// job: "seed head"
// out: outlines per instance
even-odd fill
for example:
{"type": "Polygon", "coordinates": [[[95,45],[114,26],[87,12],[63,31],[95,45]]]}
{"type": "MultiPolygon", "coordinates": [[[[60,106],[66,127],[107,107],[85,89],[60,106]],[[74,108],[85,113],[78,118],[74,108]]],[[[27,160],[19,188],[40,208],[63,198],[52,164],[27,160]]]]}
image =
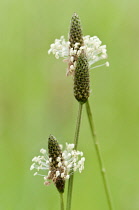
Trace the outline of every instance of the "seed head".
{"type": "Polygon", "coordinates": [[[86,55],[83,53],[78,57],[76,66],[75,70],[74,79],[74,95],[77,100],[82,103],[85,103],[87,100],[89,96],[90,91],[89,76],[88,61],[86,55]]]}

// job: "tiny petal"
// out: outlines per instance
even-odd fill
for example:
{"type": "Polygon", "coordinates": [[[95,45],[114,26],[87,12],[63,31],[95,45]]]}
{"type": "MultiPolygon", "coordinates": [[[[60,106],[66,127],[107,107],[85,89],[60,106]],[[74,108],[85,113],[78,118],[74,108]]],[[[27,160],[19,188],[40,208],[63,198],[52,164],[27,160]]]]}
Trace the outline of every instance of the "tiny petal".
{"type": "Polygon", "coordinates": [[[33,163],[30,168],[30,170],[32,170],[36,167],[34,167],[35,163],[33,163]]]}
{"type": "Polygon", "coordinates": [[[35,176],[39,173],[35,172],[34,175],[35,176]]]}
{"type": "Polygon", "coordinates": [[[102,54],[101,57],[102,59],[106,59],[107,57],[107,55],[106,54],[102,54]]]}
{"type": "Polygon", "coordinates": [[[106,67],[109,67],[110,66],[109,62],[106,62],[106,67]]]}
{"type": "Polygon", "coordinates": [[[49,49],[48,52],[49,55],[52,51],[52,49],[49,49]]]}
{"type": "Polygon", "coordinates": [[[72,150],[73,149],[75,145],[74,144],[70,144],[66,143],[67,150],[72,150]]]}
{"type": "Polygon", "coordinates": [[[60,162],[61,161],[61,157],[57,157],[57,161],[60,162]]]}
{"type": "Polygon", "coordinates": [[[57,51],[55,55],[56,59],[59,59],[59,55],[57,51]]]}
{"type": "MultiPolygon", "coordinates": [[[[71,153],[67,153],[69,154],[66,156],[70,158],[71,157],[71,153]]],[[[73,148],[74,148],[74,147],[73,146],[73,148]]]]}
{"type": "Polygon", "coordinates": [[[50,176],[51,172],[50,170],[48,173],[48,178],[50,176]]]}
{"type": "Polygon", "coordinates": [[[85,157],[83,157],[80,159],[84,162],[85,161],[85,157]]]}
{"type": "Polygon", "coordinates": [[[70,65],[70,70],[74,70],[74,65],[70,65]]]}
{"type": "Polygon", "coordinates": [[[40,153],[45,154],[46,154],[46,150],[42,148],[40,151],[40,153]]]}
{"type": "Polygon", "coordinates": [[[58,171],[56,171],[56,176],[57,178],[60,174],[60,172],[58,171]]]}
{"type": "Polygon", "coordinates": [[[72,56],[71,55],[70,61],[73,62],[74,61],[74,57],[72,56]]]}
{"type": "Polygon", "coordinates": [[[68,175],[67,174],[65,178],[68,179],[71,177],[68,175]]]}
{"type": "Polygon", "coordinates": [[[47,180],[47,176],[44,176],[44,180],[47,180]]]}
{"type": "Polygon", "coordinates": [[[61,177],[64,178],[64,173],[61,173],[61,177]]]}
{"type": "Polygon", "coordinates": [[[68,161],[64,161],[65,166],[69,165],[68,164],[68,161]]]}
{"type": "Polygon", "coordinates": [[[80,152],[80,155],[83,156],[83,152],[80,152]]]}
{"type": "Polygon", "coordinates": [[[61,144],[59,144],[61,151],[63,149],[63,145],[61,144]]]}
{"type": "Polygon", "coordinates": [[[62,163],[60,161],[58,164],[58,167],[61,167],[62,165],[62,163]]]}

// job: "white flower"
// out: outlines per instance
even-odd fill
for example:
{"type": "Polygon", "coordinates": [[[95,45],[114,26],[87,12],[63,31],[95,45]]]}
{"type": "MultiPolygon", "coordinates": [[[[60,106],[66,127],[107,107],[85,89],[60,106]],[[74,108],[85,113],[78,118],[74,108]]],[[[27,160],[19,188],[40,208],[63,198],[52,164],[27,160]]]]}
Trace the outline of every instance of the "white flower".
{"type": "Polygon", "coordinates": [[[64,180],[69,179],[71,174],[76,171],[78,171],[81,173],[84,168],[84,163],[85,159],[83,156],[83,152],[78,151],[74,150],[74,144],[70,144],[66,143],[66,147],[64,151],[62,153],[62,157],[57,157],[56,162],[57,160],[57,165],[52,171],[52,161],[53,161],[51,157],[48,157],[47,153],[45,149],[41,149],[40,152],[44,155],[42,156],[34,157],[32,160],[33,164],[31,165],[30,170],[36,169],[38,171],[34,173],[34,176],[39,175],[44,177],[45,183],[47,185],[49,185],[49,181],[47,180],[52,180],[54,183],[57,177],[61,177],[64,180]],[[37,173],[40,171],[44,171],[44,175],[37,173]]]}
{"type": "MultiPolygon", "coordinates": [[[[83,37],[84,42],[84,46],[82,46],[78,49],[77,50],[79,43],[75,43],[74,48],[70,48],[70,42],[65,40],[64,36],[61,36],[60,39],[56,39],[54,43],[52,44],[51,45],[49,51],[48,49],[48,54],[53,53],[58,60],[61,57],[65,58],[64,59],[64,61],[68,62],[69,66],[68,68],[67,75],[74,75],[74,71],[76,67],[76,56],[78,56],[82,53],[82,49],[84,51],[86,55],[88,60],[89,66],[90,67],[95,63],[103,59],[107,59],[107,52],[106,45],[101,45],[102,43],[98,37],[96,36],[90,37],[90,35],[88,35],[83,37]]],[[[99,66],[100,66],[104,65],[108,67],[109,66],[109,62],[107,62],[105,63],[99,66]]],[[[91,67],[94,68],[99,67],[97,66],[91,67]]]]}

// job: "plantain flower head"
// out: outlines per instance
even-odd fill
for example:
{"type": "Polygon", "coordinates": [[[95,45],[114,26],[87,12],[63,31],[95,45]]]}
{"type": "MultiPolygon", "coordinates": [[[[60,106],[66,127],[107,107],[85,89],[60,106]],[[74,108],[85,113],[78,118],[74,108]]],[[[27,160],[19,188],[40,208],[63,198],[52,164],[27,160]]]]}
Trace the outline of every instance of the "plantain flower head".
{"type": "Polygon", "coordinates": [[[41,149],[40,151],[41,155],[33,158],[32,160],[33,164],[31,165],[30,170],[36,169],[38,171],[34,173],[34,176],[38,175],[43,176],[45,181],[44,183],[45,185],[49,185],[51,180],[53,182],[60,193],[64,192],[65,181],[70,178],[70,177],[75,171],[79,171],[81,173],[84,168],[84,163],[85,159],[83,156],[83,152],[77,151],[74,148],[74,144],[70,144],[66,143],[66,145],[65,150],[62,150],[62,145],[60,145],[54,136],[50,135],[48,139],[48,154],[45,149],[41,149]],[[44,171],[42,175],[40,171],[44,171]]]}
{"type": "MultiPolygon", "coordinates": [[[[83,36],[79,17],[75,12],[71,18],[71,22],[69,35],[69,39],[67,42],[63,35],[59,38],[61,39],[55,39],[54,43],[50,45],[50,49],[48,50],[48,54],[52,53],[58,60],[60,57],[64,58],[64,62],[68,62],[67,75],[74,75],[77,63],[77,60],[79,56],[83,53],[85,54],[88,61],[89,68],[95,68],[99,66],[94,66],[95,63],[101,60],[107,59],[107,52],[106,45],[102,45],[102,41],[96,36],[91,37],[90,35],[83,36]]],[[[107,62],[103,63],[105,64],[99,65],[100,66],[104,65],[108,67],[109,66],[109,62],[107,62]]]]}

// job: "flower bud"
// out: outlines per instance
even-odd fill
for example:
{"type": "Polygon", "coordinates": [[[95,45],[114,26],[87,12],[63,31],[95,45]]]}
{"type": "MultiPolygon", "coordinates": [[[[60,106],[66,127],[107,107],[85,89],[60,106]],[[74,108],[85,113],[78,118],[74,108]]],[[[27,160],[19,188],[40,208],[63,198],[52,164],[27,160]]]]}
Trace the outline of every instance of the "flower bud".
{"type": "Polygon", "coordinates": [[[71,22],[69,36],[70,48],[73,48],[74,50],[75,44],[75,43],[79,43],[78,48],[75,48],[78,50],[83,44],[83,37],[82,32],[81,25],[79,17],[76,13],[74,13],[71,19],[71,22]]]}

